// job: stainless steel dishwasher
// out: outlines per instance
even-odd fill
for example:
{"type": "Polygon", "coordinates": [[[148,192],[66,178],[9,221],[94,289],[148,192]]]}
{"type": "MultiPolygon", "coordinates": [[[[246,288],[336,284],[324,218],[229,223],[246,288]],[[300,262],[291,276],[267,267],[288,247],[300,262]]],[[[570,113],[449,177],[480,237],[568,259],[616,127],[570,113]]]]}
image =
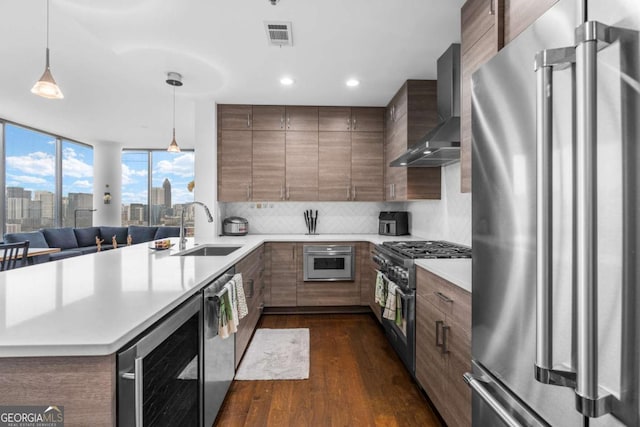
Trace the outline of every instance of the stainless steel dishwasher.
{"type": "Polygon", "coordinates": [[[225,339],[218,336],[218,320],[217,299],[221,297],[224,292],[224,287],[232,278],[235,272],[234,266],[204,288],[203,295],[204,331],[203,352],[203,400],[204,426],[212,426],[235,374],[235,334],[225,339]]]}

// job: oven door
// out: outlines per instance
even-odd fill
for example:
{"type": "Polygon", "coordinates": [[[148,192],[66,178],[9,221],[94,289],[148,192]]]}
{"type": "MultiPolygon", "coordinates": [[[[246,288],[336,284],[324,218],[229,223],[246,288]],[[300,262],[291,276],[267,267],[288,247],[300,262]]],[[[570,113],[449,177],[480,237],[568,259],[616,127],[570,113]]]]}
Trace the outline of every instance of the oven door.
{"type": "Polygon", "coordinates": [[[304,277],[304,281],[354,281],[355,273],[354,255],[355,251],[353,246],[346,246],[326,245],[322,246],[316,245],[305,245],[303,250],[304,260],[303,273],[304,277]]]}
{"type": "Polygon", "coordinates": [[[415,375],[415,300],[416,296],[414,290],[406,289],[398,287],[396,291],[396,298],[400,300],[401,304],[401,314],[400,321],[384,317],[384,308],[383,311],[382,324],[388,340],[406,367],[412,375],[415,375]]]}

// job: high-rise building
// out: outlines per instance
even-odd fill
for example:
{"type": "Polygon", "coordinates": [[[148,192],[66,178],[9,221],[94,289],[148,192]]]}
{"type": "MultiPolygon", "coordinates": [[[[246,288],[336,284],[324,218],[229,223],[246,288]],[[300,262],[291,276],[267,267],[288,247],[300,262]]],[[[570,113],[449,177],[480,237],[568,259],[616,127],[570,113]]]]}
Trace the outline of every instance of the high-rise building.
{"type": "Polygon", "coordinates": [[[165,205],[165,201],[164,196],[165,196],[164,189],[159,187],[152,187],[151,192],[151,205],[154,206],[163,206],[165,205]]]}
{"type": "Polygon", "coordinates": [[[171,209],[172,205],[171,188],[171,184],[167,177],[165,179],[162,186],[164,191],[164,206],[171,209]]]}
{"type": "Polygon", "coordinates": [[[54,193],[47,191],[34,191],[34,200],[40,201],[40,206],[42,225],[44,227],[50,227],[54,225],[55,215],[55,202],[54,193]]]}

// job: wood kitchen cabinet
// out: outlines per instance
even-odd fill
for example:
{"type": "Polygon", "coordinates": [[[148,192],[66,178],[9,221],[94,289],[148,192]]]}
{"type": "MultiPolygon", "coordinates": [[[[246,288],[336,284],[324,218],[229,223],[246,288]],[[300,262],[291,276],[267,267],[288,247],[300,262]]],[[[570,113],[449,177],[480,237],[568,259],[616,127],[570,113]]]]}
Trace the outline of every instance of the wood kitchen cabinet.
{"type": "Polygon", "coordinates": [[[251,200],[284,200],[285,192],[285,131],[260,131],[254,130],[253,134],[252,157],[252,187],[251,200]]]}
{"type": "Polygon", "coordinates": [[[461,150],[461,192],[471,192],[471,146],[472,142],[471,127],[471,75],[483,64],[497,53],[504,44],[504,0],[467,0],[461,10],[461,150]]]}
{"type": "Polygon", "coordinates": [[[248,130],[228,130],[220,129],[218,133],[218,199],[222,201],[246,201],[251,200],[252,174],[252,131],[248,130]]]}
{"type": "Polygon", "coordinates": [[[286,106],[286,131],[318,131],[318,107],[304,106],[286,106]]]}
{"type": "Polygon", "coordinates": [[[340,201],[382,201],[384,194],[384,109],[372,107],[319,107],[319,114],[319,200],[340,201]]]}
{"type": "Polygon", "coordinates": [[[286,184],[285,193],[285,200],[310,201],[318,200],[318,131],[299,131],[297,132],[287,132],[285,139],[286,148],[285,171],[286,184]]]}
{"type": "Polygon", "coordinates": [[[347,201],[351,199],[351,190],[352,148],[352,138],[350,132],[333,132],[319,131],[318,172],[318,200],[329,201],[347,201]]]}
{"type": "Polygon", "coordinates": [[[385,160],[386,165],[385,184],[385,201],[402,201],[418,199],[441,199],[441,167],[425,168],[389,167],[389,163],[404,153],[408,147],[414,144],[438,123],[436,89],[436,81],[428,80],[407,80],[388,105],[386,111],[385,160]]]}
{"type": "Polygon", "coordinates": [[[468,386],[464,383],[463,374],[471,371],[471,294],[423,268],[416,268],[416,378],[427,394],[448,426],[471,426],[471,392],[468,386]]]}
{"type": "Polygon", "coordinates": [[[252,105],[218,105],[218,129],[231,130],[248,130],[252,129],[252,105]]]}
{"type": "Polygon", "coordinates": [[[265,306],[277,307],[275,306],[296,307],[297,303],[296,287],[298,258],[296,251],[296,243],[267,243],[265,246],[265,277],[266,281],[265,306]]]}
{"type": "Polygon", "coordinates": [[[285,106],[262,106],[254,105],[252,108],[252,129],[255,131],[274,131],[285,130],[286,115],[285,106]]]}
{"type": "Polygon", "coordinates": [[[242,274],[243,280],[243,287],[248,309],[248,314],[240,321],[235,338],[235,366],[237,368],[246,349],[260,317],[264,304],[264,289],[265,285],[264,280],[264,246],[262,245],[250,253],[236,264],[236,273],[242,274]]]}

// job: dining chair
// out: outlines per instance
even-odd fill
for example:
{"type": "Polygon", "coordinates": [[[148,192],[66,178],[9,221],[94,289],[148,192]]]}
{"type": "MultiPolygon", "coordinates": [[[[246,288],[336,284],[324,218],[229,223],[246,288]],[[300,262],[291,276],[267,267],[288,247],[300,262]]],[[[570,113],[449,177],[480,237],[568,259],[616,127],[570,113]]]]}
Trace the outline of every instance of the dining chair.
{"type": "Polygon", "coordinates": [[[21,242],[5,244],[0,244],[0,251],[3,255],[0,261],[0,271],[4,271],[27,265],[27,257],[29,245],[29,241],[25,241],[21,242]]]}

